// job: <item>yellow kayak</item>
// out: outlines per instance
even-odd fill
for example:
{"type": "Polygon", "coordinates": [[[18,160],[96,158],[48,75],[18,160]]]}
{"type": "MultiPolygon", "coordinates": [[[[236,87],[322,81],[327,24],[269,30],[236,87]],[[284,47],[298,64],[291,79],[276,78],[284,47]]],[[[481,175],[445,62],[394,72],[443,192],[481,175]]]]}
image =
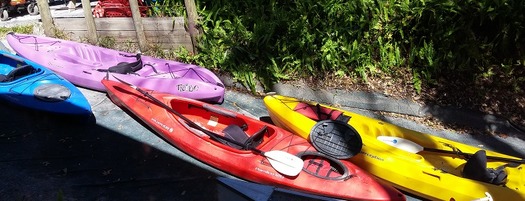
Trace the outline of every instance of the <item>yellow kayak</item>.
{"type": "Polygon", "coordinates": [[[353,156],[349,160],[372,174],[402,190],[423,198],[433,200],[463,201],[482,200],[508,201],[525,200],[525,167],[522,159],[449,140],[439,137],[411,130],[358,114],[313,102],[303,101],[295,98],[276,95],[270,95],[263,99],[273,123],[307,139],[311,140],[309,136],[313,129],[318,127],[319,123],[327,121],[342,122],[349,124],[360,136],[362,140],[362,147],[359,154],[353,156]]]}

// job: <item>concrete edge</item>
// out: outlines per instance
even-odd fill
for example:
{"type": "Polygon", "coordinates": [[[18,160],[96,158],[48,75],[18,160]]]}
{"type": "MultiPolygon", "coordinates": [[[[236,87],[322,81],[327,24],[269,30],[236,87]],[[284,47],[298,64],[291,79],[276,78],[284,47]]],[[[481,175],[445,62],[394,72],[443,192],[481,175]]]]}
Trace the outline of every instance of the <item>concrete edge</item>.
{"type": "MultiPolygon", "coordinates": [[[[288,84],[278,83],[272,87],[271,91],[279,94],[327,104],[374,111],[380,111],[408,115],[418,117],[432,117],[445,123],[462,125],[481,130],[491,132],[503,133],[512,136],[525,136],[525,126],[514,123],[499,115],[488,114],[477,111],[429,104],[427,105],[421,105],[413,101],[401,99],[396,99],[380,93],[372,93],[360,91],[332,90],[316,90],[304,85],[300,86],[296,86],[288,84]]],[[[226,86],[249,91],[249,89],[234,80],[230,76],[220,75],[226,86]]],[[[262,94],[267,94],[259,82],[256,87],[257,93],[262,94]]]]}

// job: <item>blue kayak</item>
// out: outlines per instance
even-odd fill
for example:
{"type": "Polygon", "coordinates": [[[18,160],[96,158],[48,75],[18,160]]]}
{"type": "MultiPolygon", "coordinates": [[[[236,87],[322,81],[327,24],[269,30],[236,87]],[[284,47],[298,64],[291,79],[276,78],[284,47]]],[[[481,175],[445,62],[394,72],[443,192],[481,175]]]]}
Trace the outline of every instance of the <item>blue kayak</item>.
{"type": "Polygon", "coordinates": [[[51,71],[29,60],[5,51],[0,50],[0,98],[8,102],[28,108],[49,112],[61,114],[76,115],[91,115],[92,113],[90,104],[80,90],[68,81],[51,71]]]}

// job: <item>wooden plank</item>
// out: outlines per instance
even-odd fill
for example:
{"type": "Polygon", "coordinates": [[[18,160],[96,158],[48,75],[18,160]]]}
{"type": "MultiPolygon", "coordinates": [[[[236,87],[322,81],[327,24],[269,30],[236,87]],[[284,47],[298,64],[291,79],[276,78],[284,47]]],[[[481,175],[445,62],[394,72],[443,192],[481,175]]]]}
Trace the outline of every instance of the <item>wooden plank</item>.
{"type": "MultiPolygon", "coordinates": [[[[164,33],[157,31],[145,31],[147,41],[153,45],[157,45],[160,44],[161,46],[170,47],[167,49],[172,49],[173,47],[177,47],[182,46],[191,51],[192,45],[190,37],[186,32],[182,34],[178,33],[164,32],[164,33]]],[[[134,43],[138,43],[135,32],[133,31],[122,31],[118,32],[114,31],[97,31],[99,38],[110,37],[114,39],[116,43],[125,43],[129,42],[134,43]]],[[[65,33],[70,37],[71,40],[78,41],[83,41],[87,36],[87,31],[69,31],[65,33]]]]}
{"type": "MultiPolygon", "coordinates": [[[[168,42],[187,43],[191,43],[191,39],[187,33],[174,32],[166,31],[144,31],[148,41],[153,42],[168,42]]],[[[112,31],[97,31],[98,37],[111,37],[115,39],[115,40],[120,39],[124,40],[129,39],[136,40],[136,36],[134,31],[122,31],[118,32],[112,31]]],[[[87,37],[87,31],[70,31],[64,32],[73,40],[83,39],[81,37],[87,37]]]]}
{"type": "MultiPolygon", "coordinates": [[[[118,31],[120,32],[114,31],[97,31],[97,35],[99,36],[99,40],[103,37],[111,37],[115,39],[116,41],[119,40],[124,40],[128,39],[132,40],[136,40],[136,33],[133,31],[118,31]]],[[[85,39],[87,36],[87,31],[85,30],[73,30],[71,31],[64,31],[65,34],[72,40],[77,41],[85,39]]]]}
{"type": "Polygon", "coordinates": [[[57,29],[60,30],[66,30],[64,29],[71,30],[86,30],[86,22],[84,18],[54,18],[54,22],[57,29]]]}
{"type": "MultiPolygon", "coordinates": [[[[181,46],[186,47],[190,52],[193,48],[191,38],[189,34],[184,27],[184,18],[180,17],[175,18],[143,18],[144,32],[146,39],[149,43],[154,45],[158,44],[162,47],[168,47],[168,49],[181,46]]],[[[122,43],[129,42],[138,43],[137,36],[134,29],[133,20],[130,18],[95,18],[95,23],[97,30],[97,34],[99,39],[103,37],[111,37],[118,43],[122,43]]],[[[57,29],[62,30],[71,40],[80,41],[85,41],[88,37],[88,33],[85,24],[85,18],[56,18],[55,22],[57,29]]]]}
{"type": "Polygon", "coordinates": [[[144,28],[145,31],[159,30],[186,31],[185,27],[184,26],[184,18],[180,17],[176,17],[178,18],[162,18],[158,20],[156,20],[152,18],[143,18],[144,28]]]}
{"type": "MultiPolygon", "coordinates": [[[[184,23],[184,18],[180,17],[174,18],[142,18],[143,25],[145,31],[160,30],[175,30],[173,31],[184,30],[185,32],[184,23]]],[[[101,30],[108,31],[106,30],[125,31],[135,31],[132,18],[95,18],[95,25],[97,30],[101,30]]],[[[55,18],[55,25],[63,30],[86,30],[85,23],[86,25],[85,18],[55,18]]]]}

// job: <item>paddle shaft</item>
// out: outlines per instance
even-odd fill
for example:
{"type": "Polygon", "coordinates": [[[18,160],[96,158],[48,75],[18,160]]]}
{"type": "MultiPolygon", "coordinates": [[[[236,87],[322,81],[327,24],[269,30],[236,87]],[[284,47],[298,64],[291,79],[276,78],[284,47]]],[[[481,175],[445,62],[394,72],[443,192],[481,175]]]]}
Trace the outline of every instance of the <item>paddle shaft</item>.
{"type": "Polygon", "coordinates": [[[264,152],[254,147],[248,147],[244,144],[218,134],[208,130],[195,123],[189,119],[154,97],[147,92],[114,76],[113,77],[119,81],[125,84],[138,91],[158,104],[170,112],[178,116],[184,120],[187,124],[187,125],[195,128],[201,131],[215,140],[221,139],[226,141],[248,149],[255,153],[267,158],[270,164],[274,169],[282,174],[289,176],[297,176],[302,170],[304,161],[300,158],[290,153],[278,150],[273,150],[268,152],[264,152]]]}
{"type": "MultiPolygon", "coordinates": [[[[465,157],[469,157],[473,155],[474,154],[459,152],[455,151],[443,150],[441,149],[427,148],[425,146],[424,151],[440,153],[452,154],[459,155],[465,157]]],[[[520,159],[522,160],[508,158],[492,156],[487,156],[487,159],[513,163],[518,163],[522,164],[525,163],[525,159],[520,159]]]]}
{"type": "Polygon", "coordinates": [[[151,95],[147,92],[135,86],[125,82],[115,77],[118,80],[129,85],[134,89],[138,91],[158,104],[169,111],[181,118],[185,121],[191,126],[203,132],[209,136],[215,139],[221,139],[237,145],[239,146],[248,148],[253,151],[262,155],[264,155],[264,152],[260,150],[253,147],[247,147],[244,144],[223,136],[210,131],[200,126],[189,119],[183,115],[173,109],[167,105],[151,95]]]}

